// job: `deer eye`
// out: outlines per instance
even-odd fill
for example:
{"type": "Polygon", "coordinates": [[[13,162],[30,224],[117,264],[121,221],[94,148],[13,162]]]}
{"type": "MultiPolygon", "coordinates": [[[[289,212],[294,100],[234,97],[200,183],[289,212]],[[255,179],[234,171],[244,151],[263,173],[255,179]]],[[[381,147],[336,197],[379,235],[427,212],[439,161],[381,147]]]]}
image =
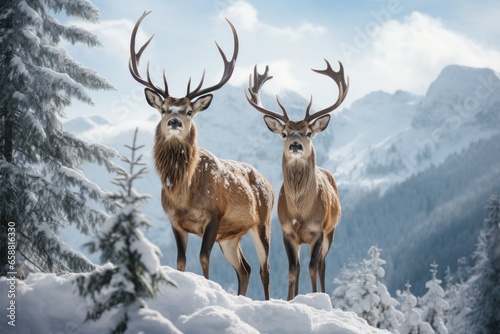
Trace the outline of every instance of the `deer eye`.
{"type": "Polygon", "coordinates": [[[161,109],[161,113],[162,115],[166,113],[166,110],[163,106],[161,109]]]}
{"type": "Polygon", "coordinates": [[[188,111],[187,112],[187,116],[192,116],[193,112],[190,110],[188,111]]]}
{"type": "Polygon", "coordinates": [[[311,137],[312,133],[312,131],[311,133],[310,131],[306,133],[307,138],[308,137],[311,137]]]}
{"type": "Polygon", "coordinates": [[[287,136],[287,134],[283,132],[282,135],[283,138],[286,138],[287,136]]]}

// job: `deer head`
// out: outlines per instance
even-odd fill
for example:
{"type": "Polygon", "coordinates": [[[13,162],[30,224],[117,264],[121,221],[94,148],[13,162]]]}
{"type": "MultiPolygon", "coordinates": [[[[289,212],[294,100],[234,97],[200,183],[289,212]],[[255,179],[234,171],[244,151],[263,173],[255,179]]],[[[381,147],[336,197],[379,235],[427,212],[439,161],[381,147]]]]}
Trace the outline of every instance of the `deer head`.
{"type": "Polygon", "coordinates": [[[338,108],[345,98],[348,91],[349,85],[344,76],[344,71],[341,62],[339,71],[335,72],[331,67],[328,61],[325,59],[327,66],[326,70],[312,70],[318,73],[325,75],[333,79],[337,85],[339,90],[339,95],[337,101],[332,105],[315,113],[310,114],[310,110],[312,103],[312,96],[306,110],[306,115],[301,121],[293,121],[289,119],[287,112],[276,95],[277,102],[283,114],[276,113],[263,107],[260,101],[260,90],[266,81],[273,78],[268,75],[269,68],[267,65],[264,74],[258,74],[256,65],[254,68],[253,81],[250,75],[247,99],[253,107],[264,114],[264,120],[269,130],[280,136],[284,142],[284,158],[288,161],[302,161],[306,160],[311,156],[313,151],[312,140],[317,134],[325,130],[329,124],[330,118],[329,113],[338,108]]]}
{"type": "Polygon", "coordinates": [[[140,58],[143,52],[151,41],[153,36],[135,53],[135,40],[138,29],[142,21],[150,12],[144,12],[135,25],[131,35],[130,48],[129,70],[134,79],[145,86],[145,94],[147,102],[161,114],[161,118],[159,128],[165,139],[169,140],[173,138],[182,139],[186,137],[191,131],[193,117],[198,113],[208,108],[214,96],[210,93],[219,89],[230,79],[234,69],[239,47],[238,39],[236,31],[234,27],[228,19],[227,21],[232,31],[234,40],[234,50],[231,60],[228,61],[226,56],[218,44],[216,44],[224,63],[224,70],[220,82],[212,86],[202,89],[205,74],[204,70],[199,84],[195,89],[191,91],[191,78],[188,82],[186,96],[179,98],[170,96],[165,71],[163,71],[163,80],[164,88],[161,88],[152,83],[149,72],[149,63],[148,61],[146,72],[146,80],[142,78],[138,70],[140,58]]]}

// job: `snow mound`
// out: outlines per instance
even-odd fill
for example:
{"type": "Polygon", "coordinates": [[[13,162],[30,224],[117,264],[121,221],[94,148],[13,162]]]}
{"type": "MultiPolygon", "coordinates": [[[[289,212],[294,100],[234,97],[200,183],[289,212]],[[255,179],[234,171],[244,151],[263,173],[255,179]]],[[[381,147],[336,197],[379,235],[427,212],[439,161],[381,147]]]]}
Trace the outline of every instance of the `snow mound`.
{"type": "MultiPolygon", "coordinates": [[[[290,302],[274,299],[270,301],[255,301],[250,298],[228,294],[219,284],[192,273],[183,273],[168,267],[162,267],[165,273],[177,286],[164,285],[160,294],[156,299],[148,301],[149,308],[141,309],[130,317],[127,333],[253,333],[333,333],[340,334],[363,333],[389,333],[370,326],[354,313],[333,309],[328,295],[321,293],[300,295],[290,302]]],[[[15,301],[16,309],[16,328],[11,327],[5,320],[0,323],[0,332],[39,333],[103,333],[108,330],[107,325],[113,314],[104,314],[99,322],[84,322],[87,306],[85,301],[79,296],[73,283],[77,275],[73,274],[58,276],[54,274],[31,274],[26,281],[17,281],[15,301]]],[[[9,281],[4,277],[0,279],[0,294],[7,297],[10,287],[9,281]]],[[[6,298],[1,298],[0,309],[6,310],[9,302],[6,298]]]]}

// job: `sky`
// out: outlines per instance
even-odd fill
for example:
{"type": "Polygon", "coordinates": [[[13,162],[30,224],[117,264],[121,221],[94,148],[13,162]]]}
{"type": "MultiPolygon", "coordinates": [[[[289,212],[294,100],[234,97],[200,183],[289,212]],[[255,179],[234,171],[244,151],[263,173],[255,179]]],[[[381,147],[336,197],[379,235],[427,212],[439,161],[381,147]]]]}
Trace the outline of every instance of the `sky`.
{"type": "Polygon", "coordinates": [[[479,67],[489,67],[500,73],[500,2],[493,0],[466,1],[462,0],[358,0],[348,1],[332,0],[235,0],[185,1],[145,0],[139,1],[95,0],[91,2],[100,10],[100,24],[94,24],[61,17],[60,21],[78,25],[97,35],[102,43],[101,47],[91,48],[81,45],[63,45],[73,57],[86,66],[94,69],[114,85],[115,91],[91,93],[95,104],[92,108],[75,102],[66,112],[69,119],[79,116],[100,115],[113,122],[151,117],[153,112],[144,99],[143,87],[131,77],[128,68],[130,34],[136,21],[145,10],[153,12],[143,21],[137,37],[137,46],[142,45],[151,35],[155,36],[143,55],[141,70],[145,74],[146,61],[150,62],[152,78],[161,86],[161,73],[165,69],[171,94],[176,97],[184,97],[189,76],[197,85],[204,68],[206,72],[205,85],[212,85],[218,81],[222,73],[223,65],[214,41],[218,42],[229,58],[233,51],[232,35],[225,17],[233,23],[238,33],[240,49],[234,74],[228,84],[242,87],[242,98],[254,65],[258,65],[259,73],[268,65],[273,79],[264,86],[263,91],[272,94],[281,94],[286,90],[293,90],[308,99],[312,94],[315,108],[325,108],[337,99],[337,86],[329,79],[310,70],[325,68],[325,58],[338,70],[338,61],[342,62],[350,83],[349,93],[344,103],[345,108],[368,93],[381,90],[391,93],[401,89],[422,96],[444,67],[451,64],[479,67]]]}

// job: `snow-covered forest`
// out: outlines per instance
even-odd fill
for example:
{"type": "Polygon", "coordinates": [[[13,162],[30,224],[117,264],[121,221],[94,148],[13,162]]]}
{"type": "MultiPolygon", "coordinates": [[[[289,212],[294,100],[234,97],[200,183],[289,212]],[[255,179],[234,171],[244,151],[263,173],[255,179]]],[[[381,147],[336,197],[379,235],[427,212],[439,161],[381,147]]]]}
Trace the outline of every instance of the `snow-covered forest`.
{"type": "MultiPolygon", "coordinates": [[[[169,221],[161,206],[159,178],[154,169],[152,148],[158,115],[146,114],[140,122],[117,124],[97,115],[84,115],[68,120],[65,113],[79,103],[94,105],[91,92],[107,93],[114,89],[112,84],[93,69],[77,61],[63,45],[79,45],[99,52],[100,42],[96,35],[76,25],[61,23],[61,17],[88,23],[99,23],[99,9],[88,0],[4,0],[0,7],[0,178],[0,307],[3,311],[0,332],[81,333],[111,332],[116,333],[383,333],[496,333],[500,327],[500,149],[500,75],[491,69],[452,65],[445,67],[423,97],[399,90],[393,94],[375,91],[334,114],[329,128],[314,140],[317,164],[331,171],[339,184],[343,213],[327,263],[327,292],[312,294],[307,265],[303,265],[298,297],[287,303],[288,265],[277,215],[273,211],[270,253],[271,275],[271,300],[263,301],[257,256],[248,236],[241,243],[253,271],[247,297],[236,296],[237,278],[217,246],[211,255],[210,280],[203,279],[199,262],[200,238],[189,236],[186,273],[175,270],[177,251],[169,221]],[[467,103],[478,86],[484,93],[471,110],[467,103]]],[[[199,144],[222,158],[240,160],[255,166],[271,183],[277,195],[281,182],[281,146],[267,129],[259,114],[249,108],[240,87],[226,86],[215,94],[209,111],[197,116],[199,144]],[[239,127],[224,126],[229,120],[239,127]]],[[[280,95],[291,115],[302,115],[308,101],[291,91],[280,95]]],[[[309,263],[309,250],[302,246],[301,263],[309,263]]],[[[274,97],[262,93],[263,105],[273,105],[274,97]]]]}

